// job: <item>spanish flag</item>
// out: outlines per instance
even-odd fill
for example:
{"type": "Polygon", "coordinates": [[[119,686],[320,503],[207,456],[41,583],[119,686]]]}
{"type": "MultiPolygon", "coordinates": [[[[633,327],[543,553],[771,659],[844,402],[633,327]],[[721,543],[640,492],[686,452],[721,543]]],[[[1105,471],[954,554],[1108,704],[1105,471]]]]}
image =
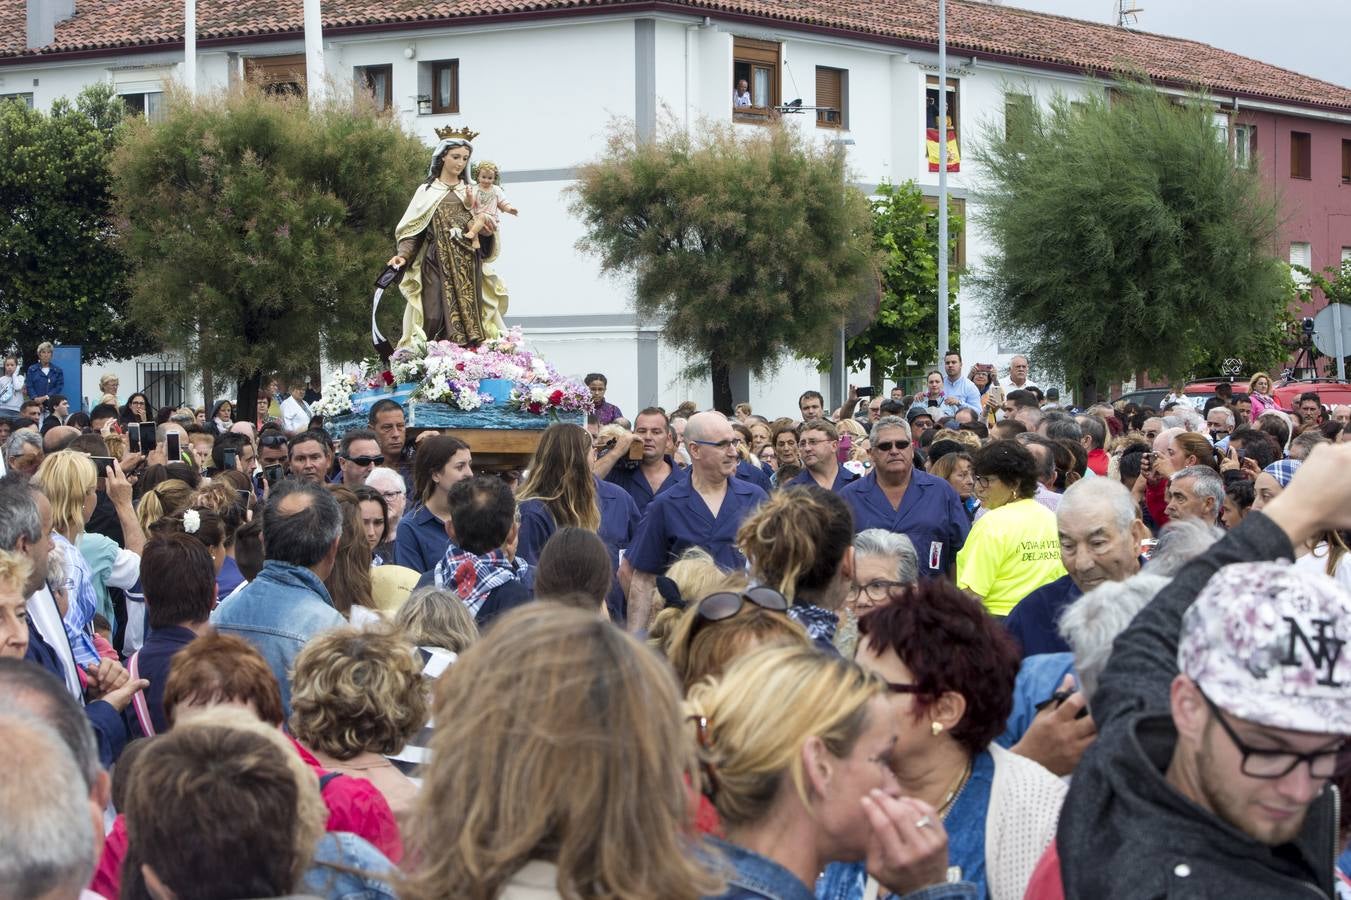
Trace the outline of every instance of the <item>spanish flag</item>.
{"type": "MultiPolygon", "coordinates": [[[[926,133],[926,145],[929,168],[929,172],[938,172],[940,152],[938,128],[927,128],[926,133]]],[[[949,172],[960,172],[960,158],[956,130],[949,127],[947,131],[947,168],[949,172]]]]}

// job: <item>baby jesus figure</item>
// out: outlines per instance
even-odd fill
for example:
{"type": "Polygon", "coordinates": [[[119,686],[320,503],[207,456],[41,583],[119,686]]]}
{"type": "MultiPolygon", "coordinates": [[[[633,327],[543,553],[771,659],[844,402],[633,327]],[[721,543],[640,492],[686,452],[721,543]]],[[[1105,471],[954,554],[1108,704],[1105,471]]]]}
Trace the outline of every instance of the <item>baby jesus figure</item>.
{"type": "Polygon", "coordinates": [[[498,185],[499,171],[496,164],[486,160],[476,166],[476,184],[470,187],[470,208],[474,218],[464,236],[471,241],[471,246],[477,251],[481,247],[479,236],[485,222],[491,220],[495,230],[500,221],[500,212],[518,215],[518,209],[506,201],[502,189],[498,185]]]}

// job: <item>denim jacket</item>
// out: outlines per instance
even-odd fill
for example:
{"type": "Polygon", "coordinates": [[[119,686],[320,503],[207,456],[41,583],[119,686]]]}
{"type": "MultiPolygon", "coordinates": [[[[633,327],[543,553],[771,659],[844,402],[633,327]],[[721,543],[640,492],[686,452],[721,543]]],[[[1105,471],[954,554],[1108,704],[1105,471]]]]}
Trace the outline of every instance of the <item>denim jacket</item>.
{"type": "Polygon", "coordinates": [[[309,639],[322,632],[345,624],[346,620],[331,604],[330,595],[320,579],[309,569],[275,560],[268,560],[255,580],[221,603],[211,618],[217,630],[244,638],[258,649],[271,667],[279,682],[284,711],[289,718],[290,674],[296,657],[309,639]]]}
{"type": "MultiPolygon", "coordinates": [[[[723,873],[728,881],[728,891],[707,900],[815,900],[815,893],[784,867],[765,857],[735,845],[713,838],[707,838],[709,844],[723,856],[732,871],[723,873]]],[[[977,900],[975,887],[965,882],[933,885],[904,895],[900,900],[977,900]]]]}

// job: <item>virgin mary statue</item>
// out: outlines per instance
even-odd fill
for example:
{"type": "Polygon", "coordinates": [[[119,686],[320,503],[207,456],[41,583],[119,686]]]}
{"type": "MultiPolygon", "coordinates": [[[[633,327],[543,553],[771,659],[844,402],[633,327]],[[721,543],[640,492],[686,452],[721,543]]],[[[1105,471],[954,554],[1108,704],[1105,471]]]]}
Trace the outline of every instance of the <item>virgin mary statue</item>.
{"type": "Polygon", "coordinates": [[[481,247],[476,251],[464,234],[472,222],[469,165],[475,131],[445,128],[436,130],[439,141],[433,154],[426,181],[417,190],[396,229],[397,252],[388,264],[397,268],[407,266],[399,285],[406,301],[399,349],[410,348],[420,341],[446,340],[471,347],[506,331],[503,319],[509,301],[505,286],[491,268],[500,251],[500,237],[487,225],[479,238],[481,247]]]}

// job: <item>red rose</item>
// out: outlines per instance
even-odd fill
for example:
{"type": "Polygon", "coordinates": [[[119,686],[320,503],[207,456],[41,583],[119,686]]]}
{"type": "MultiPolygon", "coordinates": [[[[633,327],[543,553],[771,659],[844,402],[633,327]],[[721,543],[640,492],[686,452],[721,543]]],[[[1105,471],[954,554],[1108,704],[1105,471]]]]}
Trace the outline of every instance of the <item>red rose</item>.
{"type": "Polygon", "coordinates": [[[549,403],[553,406],[557,406],[561,404],[564,398],[564,392],[560,389],[554,391],[549,397],[549,403]]]}
{"type": "Polygon", "coordinates": [[[528,404],[528,410],[533,414],[541,414],[544,408],[543,405],[537,402],[532,402],[528,404]]]}
{"type": "Polygon", "coordinates": [[[465,362],[458,362],[456,365],[456,369],[460,371],[465,371],[465,362]]]}
{"type": "Polygon", "coordinates": [[[391,386],[395,384],[395,379],[391,371],[386,370],[381,373],[381,378],[385,384],[391,386]]]}

